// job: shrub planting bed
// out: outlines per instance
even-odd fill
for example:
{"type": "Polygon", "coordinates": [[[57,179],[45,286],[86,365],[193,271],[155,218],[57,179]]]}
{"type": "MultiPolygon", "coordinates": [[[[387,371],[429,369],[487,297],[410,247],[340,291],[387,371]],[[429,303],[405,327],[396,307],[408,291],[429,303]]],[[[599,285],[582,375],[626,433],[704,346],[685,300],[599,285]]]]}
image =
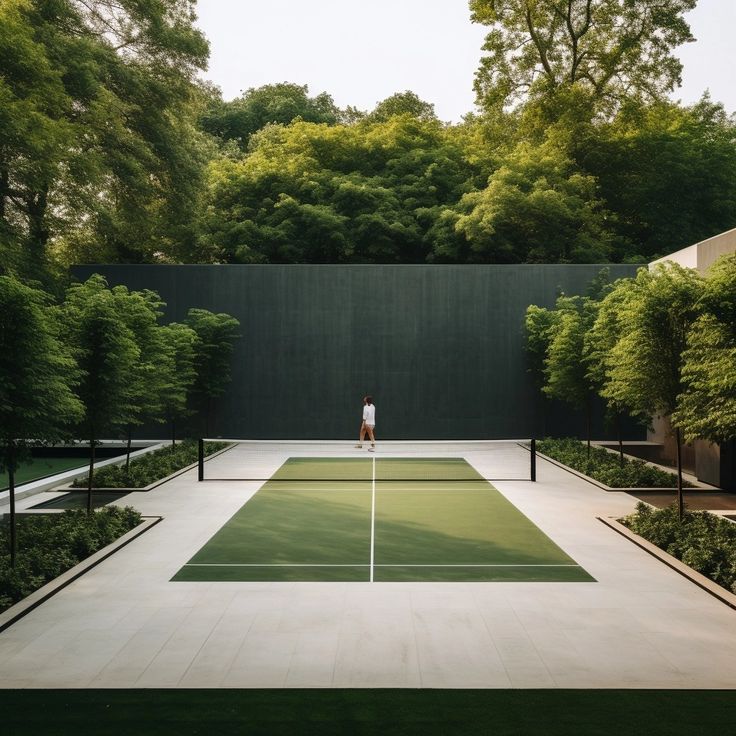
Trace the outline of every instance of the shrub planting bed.
{"type": "Polygon", "coordinates": [[[114,541],[141,523],[141,513],[130,507],[123,508],[110,506],[90,514],[81,510],[71,510],[58,514],[22,516],[17,519],[17,536],[18,550],[15,568],[10,568],[9,539],[10,531],[9,520],[7,516],[0,523],[0,613],[96,552],[114,541]]]}
{"type": "MultiPolygon", "coordinates": [[[[678,484],[676,475],[648,465],[642,460],[625,458],[622,466],[620,456],[600,447],[591,447],[589,457],[586,443],[573,438],[555,439],[546,438],[537,442],[537,451],[612,488],[674,488],[678,484]]],[[[683,487],[693,487],[690,483],[683,481],[683,487]]]]}
{"type": "MultiPolygon", "coordinates": [[[[174,446],[168,446],[136,458],[132,459],[127,470],[124,464],[107,466],[95,471],[93,475],[93,488],[143,488],[176,472],[196,462],[198,455],[198,443],[189,439],[174,446]]],[[[204,449],[206,457],[228,446],[225,442],[206,442],[204,449]]],[[[88,475],[74,480],[73,487],[82,488],[87,487],[88,475]]]]}
{"type": "Polygon", "coordinates": [[[678,519],[677,509],[675,505],[662,509],[655,509],[640,501],[635,513],[618,521],[632,531],[729,591],[736,593],[736,524],[706,511],[700,512],[686,511],[682,520],[678,519]]]}

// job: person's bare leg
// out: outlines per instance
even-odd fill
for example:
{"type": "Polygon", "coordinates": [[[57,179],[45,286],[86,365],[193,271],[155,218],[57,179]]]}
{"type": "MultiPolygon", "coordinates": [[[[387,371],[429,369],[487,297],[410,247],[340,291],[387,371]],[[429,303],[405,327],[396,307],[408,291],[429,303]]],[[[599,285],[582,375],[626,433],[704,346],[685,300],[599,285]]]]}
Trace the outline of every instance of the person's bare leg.
{"type": "Polygon", "coordinates": [[[366,428],[370,439],[372,448],[375,448],[375,438],[373,428],[374,427],[368,426],[366,428]]]}
{"type": "Polygon", "coordinates": [[[361,448],[362,450],[362,444],[364,440],[366,431],[366,427],[365,422],[363,422],[360,429],[359,436],[359,444],[356,445],[356,448],[361,448]]]}

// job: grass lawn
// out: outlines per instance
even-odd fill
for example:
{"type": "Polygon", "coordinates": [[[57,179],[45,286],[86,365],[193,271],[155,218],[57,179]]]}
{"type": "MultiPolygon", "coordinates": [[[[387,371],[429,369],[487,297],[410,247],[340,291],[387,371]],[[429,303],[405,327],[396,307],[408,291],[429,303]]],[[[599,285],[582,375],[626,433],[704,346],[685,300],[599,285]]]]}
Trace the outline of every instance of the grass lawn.
{"type": "Polygon", "coordinates": [[[177,581],[496,581],[594,582],[590,575],[574,561],[462,458],[404,459],[360,459],[292,458],[205,544],[173,578],[177,581]]]}
{"type": "MultiPolygon", "coordinates": [[[[38,457],[26,462],[20,464],[15,473],[15,486],[68,470],[87,466],[89,461],[82,457],[38,457]]],[[[8,478],[7,474],[3,474],[0,478],[0,490],[5,490],[8,486],[8,478]]]]}
{"type": "Polygon", "coordinates": [[[651,736],[688,736],[730,733],[736,720],[736,693],[732,691],[640,690],[308,690],[286,689],[278,690],[8,690],[0,691],[3,733],[48,736],[189,735],[200,734],[270,736],[362,734],[444,736],[448,734],[508,736],[542,735],[547,736],[622,736],[632,734],[651,736]]]}

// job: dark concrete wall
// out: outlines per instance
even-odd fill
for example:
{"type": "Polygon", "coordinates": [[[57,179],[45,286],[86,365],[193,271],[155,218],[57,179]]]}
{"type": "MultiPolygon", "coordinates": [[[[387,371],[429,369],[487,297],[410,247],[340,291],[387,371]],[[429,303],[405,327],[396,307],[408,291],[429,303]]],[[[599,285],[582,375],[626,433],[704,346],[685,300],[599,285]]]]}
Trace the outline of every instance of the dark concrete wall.
{"type": "MultiPolygon", "coordinates": [[[[529,303],[553,307],[559,288],[570,294],[583,293],[601,265],[478,265],[468,266],[394,265],[313,265],[76,266],[72,273],[81,280],[96,272],[105,275],[111,285],[124,284],[133,289],[154,288],[168,304],[165,321],[182,320],[191,306],[232,314],[241,322],[241,338],[235,349],[231,394],[218,405],[211,435],[251,438],[346,438],[358,433],[363,394],[373,393],[377,409],[377,435],[382,438],[514,438],[582,432],[583,421],[566,407],[541,400],[527,371],[523,342],[523,316],[529,303]]],[[[611,279],[635,274],[635,266],[609,265],[611,279]]],[[[593,434],[600,439],[604,434],[599,411],[593,434]]],[[[629,438],[644,438],[641,431],[630,429],[629,438]]]]}

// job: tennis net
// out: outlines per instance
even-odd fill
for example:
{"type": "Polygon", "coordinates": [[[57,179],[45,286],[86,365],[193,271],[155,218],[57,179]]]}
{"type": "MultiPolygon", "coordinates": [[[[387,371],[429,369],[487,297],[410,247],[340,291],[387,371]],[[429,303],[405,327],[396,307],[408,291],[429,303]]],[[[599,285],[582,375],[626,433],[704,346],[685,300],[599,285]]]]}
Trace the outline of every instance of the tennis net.
{"type": "Polygon", "coordinates": [[[277,481],[285,483],[316,482],[327,484],[348,481],[400,481],[404,482],[449,481],[477,482],[496,481],[536,481],[536,442],[532,439],[465,441],[388,441],[379,443],[374,452],[368,451],[370,443],[359,448],[351,441],[285,441],[230,439],[216,438],[220,442],[228,442],[228,447],[208,458],[204,457],[204,443],[212,440],[200,439],[198,471],[200,481],[239,481],[248,482],[277,481]]]}

